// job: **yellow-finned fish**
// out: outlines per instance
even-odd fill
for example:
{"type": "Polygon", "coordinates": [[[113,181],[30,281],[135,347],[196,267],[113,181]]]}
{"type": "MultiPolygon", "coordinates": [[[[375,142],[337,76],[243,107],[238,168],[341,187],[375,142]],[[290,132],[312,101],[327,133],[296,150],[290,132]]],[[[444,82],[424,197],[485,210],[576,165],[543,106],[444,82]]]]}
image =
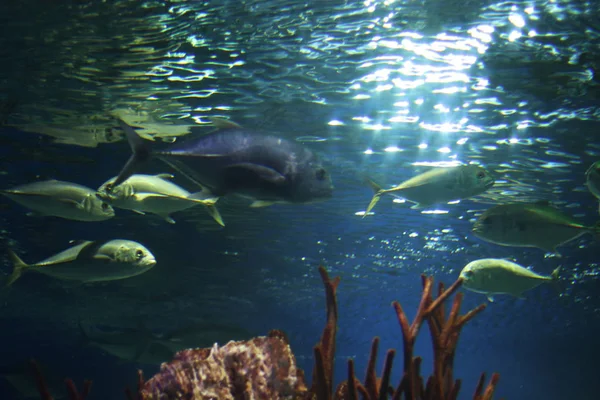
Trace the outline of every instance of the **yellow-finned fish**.
{"type": "MultiPolygon", "coordinates": [[[[598,161],[591,165],[586,172],[586,184],[590,192],[600,201],[600,161],[598,161]]],[[[599,214],[600,212],[600,202],[599,203],[599,214]]]]}
{"type": "Polygon", "coordinates": [[[369,181],[375,193],[363,217],[369,214],[382,195],[391,194],[417,204],[410,208],[417,209],[435,204],[464,199],[483,193],[495,184],[495,180],[484,167],[473,165],[460,165],[455,167],[439,168],[434,168],[424,173],[418,175],[390,189],[383,189],[373,181],[369,181]]]}
{"type": "Polygon", "coordinates": [[[478,218],[473,227],[473,232],[477,237],[492,243],[506,246],[525,247],[536,247],[549,252],[557,252],[556,247],[576,239],[587,233],[600,234],[600,224],[593,226],[586,226],[572,217],[565,214],[545,201],[540,201],[533,203],[521,203],[498,205],[487,210],[478,218]]]}
{"type": "Polygon", "coordinates": [[[191,193],[183,188],[169,181],[174,176],[169,174],[146,175],[142,174],[134,174],[118,186],[114,187],[115,176],[99,186],[97,195],[115,207],[126,209],[142,214],[149,212],[160,216],[170,223],[176,223],[169,214],[188,209],[200,204],[206,206],[208,213],[219,225],[224,226],[222,218],[215,205],[219,198],[204,192],[191,193]]]}
{"type": "Polygon", "coordinates": [[[27,264],[15,253],[9,249],[9,254],[14,266],[13,272],[6,281],[5,286],[11,286],[25,271],[33,271],[60,279],[78,281],[83,283],[118,280],[142,274],[152,268],[156,263],[155,257],[146,247],[135,241],[120,239],[115,239],[108,241],[83,241],[61,252],[42,261],[32,264],[27,264]]]}
{"type": "Polygon", "coordinates": [[[0,191],[4,195],[18,203],[32,210],[37,214],[45,216],[52,216],[81,221],[102,221],[114,217],[114,209],[104,201],[96,196],[96,192],[90,188],[70,182],[55,180],[47,180],[22,185],[0,191]]]}
{"type": "Polygon", "coordinates": [[[540,275],[511,261],[504,259],[486,258],[476,260],[467,264],[460,273],[460,277],[463,281],[463,287],[474,292],[485,294],[490,302],[494,301],[493,296],[497,294],[505,294],[520,298],[523,298],[523,293],[538,286],[543,283],[554,281],[558,279],[559,268],[555,269],[550,276],[546,276],[540,275]]]}

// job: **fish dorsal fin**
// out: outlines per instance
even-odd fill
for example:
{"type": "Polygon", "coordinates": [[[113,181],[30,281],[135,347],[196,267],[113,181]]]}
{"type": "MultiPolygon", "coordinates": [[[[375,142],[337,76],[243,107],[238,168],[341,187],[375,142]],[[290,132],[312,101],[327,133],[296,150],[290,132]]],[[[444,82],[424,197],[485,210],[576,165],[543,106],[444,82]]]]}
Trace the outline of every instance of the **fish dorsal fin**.
{"type": "Polygon", "coordinates": [[[156,174],[155,177],[166,180],[169,180],[174,178],[174,175],[167,173],[159,173],[161,174],[156,174]]]}
{"type": "Polygon", "coordinates": [[[70,240],[68,243],[75,246],[80,245],[87,243],[91,242],[90,241],[84,240],[77,240],[73,239],[75,240],[70,240]]]}
{"type": "Polygon", "coordinates": [[[215,117],[209,117],[209,119],[217,129],[241,129],[242,127],[238,124],[229,120],[223,118],[215,117]]]}

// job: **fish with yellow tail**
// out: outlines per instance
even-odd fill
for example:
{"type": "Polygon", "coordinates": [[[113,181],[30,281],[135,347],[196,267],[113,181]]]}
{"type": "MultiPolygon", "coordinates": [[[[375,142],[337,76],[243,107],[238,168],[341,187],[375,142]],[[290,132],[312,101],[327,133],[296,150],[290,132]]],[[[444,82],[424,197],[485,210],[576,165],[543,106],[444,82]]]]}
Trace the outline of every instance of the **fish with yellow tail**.
{"type": "Polygon", "coordinates": [[[593,226],[588,226],[552,206],[545,200],[532,203],[520,203],[497,205],[485,211],[476,221],[472,230],[475,236],[492,243],[505,246],[526,247],[536,247],[552,253],[558,254],[556,247],[574,240],[587,233],[600,235],[600,222],[593,226]]]}
{"type": "Polygon", "coordinates": [[[485,168],[475,165],[458,165],[460,166],[434,168],[424,173],[418,175],[390,189],[383,189],[373,181],[368,180],[375,193],[363,216],[367,216],[376,204],[384,194],[390,194],[394,196],[403,198],[415,204],[412,209],[424,208],[434,204],[469,198],[484,192],[494,185],[495,180],[485,168]]]}
{"type": "Polygon", "coordinates": [[[146,272],[156,264],[156,260],[153,254],[143,245],[135,241],[119,239],[105,241],[83,241],[42,261],[32,264],[27,264],[15,253],[10,248],[8,251],[14,266],[13,271],[5,283],[5,287],[10,286],[21,277],[24,272],[33,271],[59,279],[76,281],[86,283],[117,280],[132,277],[146,272]]]}
{"type": "Polygon", "coordinates": [[[600,212],[600,160],[591,165],[586,172],[586,185],[588,189],[599,201],[599,214],[600,212]]]}
{"type": "Polygon", "coordinates": [[[523,293],[536,287],[544,283],[556,282],[558,278],[559,268],[555,269],[550,276],[546,276],[540,275],[514,262],[504,259],[487,258],[475,260],[469,263],[464,267],[460,274],[460,278],[463,281],[462,286],[471,291],[484,294],[490,302],[494,302],[494,295],[501,294],[510,295],[519,298],[524,298],[523,293]]]}
{"type": "Polygon", "coordinates": [[[219,225],[224,226],[222,218],[215,205],[219,198],[214,196],[209,193],[203,192],[192,193],[170,181],[175,177],[173,175],[164,173],[155,175],[135,174],[131,176],[121,184],[114,188],[114,182],[117,177],[112,178],[105,182],[98,188],[97,196],[115,207],[131,210],[139,214],[152,213],[164,218],[168,222],[174,225],[175,221],[169,214],[185,210],[200,204],[205,206],[208,213],[219,225]]]}

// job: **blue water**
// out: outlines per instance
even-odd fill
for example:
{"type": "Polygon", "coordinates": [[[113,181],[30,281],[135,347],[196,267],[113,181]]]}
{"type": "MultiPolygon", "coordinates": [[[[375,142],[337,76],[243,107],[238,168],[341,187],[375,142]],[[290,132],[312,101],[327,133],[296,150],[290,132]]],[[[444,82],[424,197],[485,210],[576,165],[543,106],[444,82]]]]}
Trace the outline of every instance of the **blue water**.
{"type": "MultiPolygon", "coordinates": [[[[419,302],[422,272],[450,285],[466,263],[482,257],[510,258],[545,275],[561,266],[560,294],[548,284],[528,292],[525,300],[500,296],[464,328],[457,349],[454,376],[463,380],[460,399],[470,399],[481,372],[501,374],[496,399],[596,399],[600,386],[596,377],[600,320],[598,243],[590,234],[560,247],[561,258],[538,249],[497,246],[478,239],[469,232],[477,214],[497,203],[546,200],[591,226],[598,220],[598,202],[585,188],[584,171],[600,157],[598,90],[600,12],[594,2],[312,1],[246,1],[115,1],[113,5],[80,2],[58,6],[34,0],[0,5],[0,22],[5,32],[0,38],[0,141],[0,189],[51,177],[95,188],[119,171],[130,152],[112,117],[116,116],[142,127],[159,142],[210,131],[208,116],[226,117],[248,128],[259,128],[305,144],[321,156],[335,183],[334,198],[321,203],[250,209],[245,202],[226,198],[218,203],[227,227],[220,228],[200,209],[174,214],[176,224],[118,209],[114,219],[95,223],[26,216],[27,210],[5,198],[0,199],[1,243],[14,249],[28,262],[35,262],[66,248],[70,240],[132,239],[151,249],[159,263],[148,273],[122,281],[90,285],[68,285],[44,276],[26,275],[1,298],[0,323],[1,369],[36,357],[60,378],[70,376],[79,386],[86,378],[94,381],[90,399],[120,399],[126,386],[134,387],[138,367],[150,378],[160,367],[123,360],[85,343],[77,324],[98,330],[132,330],[142,323],[157,334],[199,322],[230,327],[250,338],[277,328],[287,333],[301,369],[311,378],[313,350],[326,319],[324,293],[317,269],[322,263],[332,276],[341,276],[335,381],[345,380],[347,358],[354,357],[358,376],[362,378],[373,336],[381,337],[378,372],[387,348],[402,349],[400,329],[390,302],[398,299],[411,319],[419,302]],[[480,197],[418,210],[385,196],[369,218],[360,218],[373,193],[363,180],[368,176],[387,186],[395,185],[434,165],[477,162],[495,174],[496,186],[480,197]]],[[[415,352],[423,357],[423,376],[431,373],[432,345],[424,325],[415,352]]],[[[463,312],[487,301],[484,296],[464,291],[463,312]]],[[[0,400],[20,398],[8,382],[0,380],[0,400]]],[[[155,160],[144,168],[144,173],[173,172],[155,160]]],[[[397,384],[402,362],[397,356],[392,383],[397,384]]],[[[3,255],[1,273],[10,273],[10,259],[3,255]]],[[[199,339],[198,347],[212,346],[214,336],[199,339]]],[[[176,182],[191,189],[186,179],[176,175],[176,182]]],[[[225,332],[216,335],[223,344],[230,339],[225,332]]]]}

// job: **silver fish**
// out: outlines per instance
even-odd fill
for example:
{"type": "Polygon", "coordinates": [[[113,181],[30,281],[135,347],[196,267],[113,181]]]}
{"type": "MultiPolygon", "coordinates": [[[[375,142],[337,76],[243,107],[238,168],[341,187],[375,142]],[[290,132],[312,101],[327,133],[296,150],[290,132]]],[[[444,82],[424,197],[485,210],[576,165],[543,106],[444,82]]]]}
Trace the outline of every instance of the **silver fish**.
{"type": "Polygon", "coordinates": [[[114,182],[117,177],[112,178],[102,184],[97,191],[98,196],[116,207],[131,210],[141,214],[149,212],[160,216],[170,223],[175,223],[170,214],[179,211],[185,210],[200,204],[206,206],[208,212],[218,224],[224,226],[221,216],[215,205],[218,198],[204,192],[192,193],[169,181],[174,176],[169,174],[148,175],[136,174],[131,176],[121,184],[115,187],[114,182]]]}
{"type": "Polygon", "coordinates": [[[455,167],[441,168],[435,168],[414,177],[390,189],[382,189],[376,182],[368,181],[375,193],[363,216],[367,216],[379,200],[383,194],[391,194],[417,204],[410,208],[416,209],[425,207],[435,204],[464,199],[483,193],[496,182],[487,170],[480,166],[474,165],[460,165],[455,167]]]}
{"type": "Polygon", "coordinates": [[[536,247],[547,251],[556,253],[556,247],[576,239],[587,233],[600,234],[600,224],[593,226],[586,226],[575,219],[565,214],[545,201],[532,203],[519,203],[494,206],[486,211],[478,218],[473,227],[473,233],[478,237],[486,241],[504,246],[527,247],[536,247]]]}
{"type": "MultiPolygon", "coordinates": [[[[591,165],[586,172],[586,184],[590,192],[600,201],[600,161],[598,161],[591,165]]],[[[599,203],[599,214],[600,212],[600,202],[599,203]]]]}
{"type": "Polygon", "coordinates": [[[119,239],[107,241],[84,241],[42,261],[32,264],[26,264],[19,256],[9,249],[9,254],[14,266],[13,272],[8,278],[5,286],[11,286],[25,271],[33,271],[60,279],[78,281],[82,283],[117,280],[127,278],[141,274],[152,268],[157,263],[154,255],[143,245],[134,241],[119,239]]]}
{"type": "Polygon", "coordinates": [[[493,296],[497,294],[505,294],[520,298],[523,298],[523,293],[538,286],[543,283],[548,282],[555,281],[558,277],[559,268],[555,269],[550,276],[546,276],[540,275],[511,261],[503,259],[487,258],[473,261],[467,264],[460,273],[460,277],[463,281],[463,287],[474,292],[485,294],[490,302],[494,301],[493,296]]]}
{"type": "Polygon", "coordinates": [[[0,191],[0,193],[41,215],[52,216],[81,221],[102,221],[114,217],[114,210],[109,204],[97,197],[94,190],[84,186],[69,182],[54,180],[47,180],[21,185],[13,188],[0,191]]]}

